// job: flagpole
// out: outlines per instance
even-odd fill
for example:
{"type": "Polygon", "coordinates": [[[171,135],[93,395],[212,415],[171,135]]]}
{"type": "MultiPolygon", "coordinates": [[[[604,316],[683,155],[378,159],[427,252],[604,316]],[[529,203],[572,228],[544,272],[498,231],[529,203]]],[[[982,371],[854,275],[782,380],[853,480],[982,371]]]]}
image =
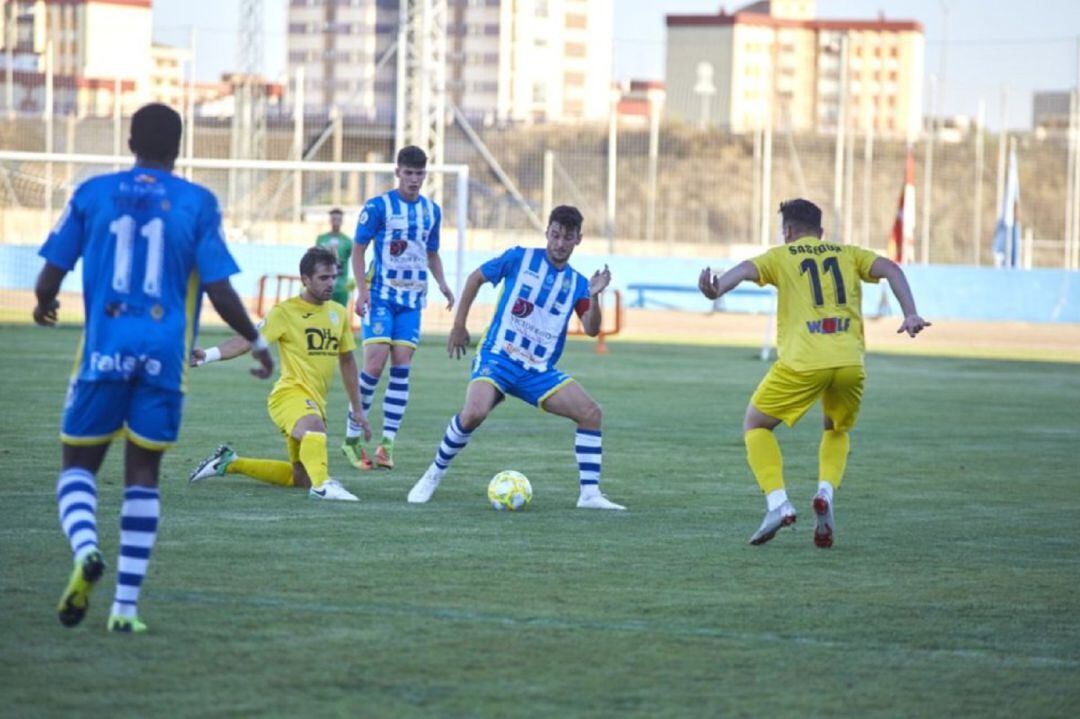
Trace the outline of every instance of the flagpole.
{"type": "Polygon", "coordinates": [[[984,158],[985,152],[984,132],[985,116],[985,99],[979,99],[977,123],[975,130],[975,177],[973,223],[973,249],[974,263],[977,268],[981,263],[981,235],[982,229],[981,224],[984,158]]]}

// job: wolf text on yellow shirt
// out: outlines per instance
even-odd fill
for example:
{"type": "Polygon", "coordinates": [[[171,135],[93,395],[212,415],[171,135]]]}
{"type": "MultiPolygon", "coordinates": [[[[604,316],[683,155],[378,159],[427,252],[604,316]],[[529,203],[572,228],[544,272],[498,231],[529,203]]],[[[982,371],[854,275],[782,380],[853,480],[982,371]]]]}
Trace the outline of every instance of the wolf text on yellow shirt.
{"type": "Polygon", "coordinates": [[[773,248],[750,260],[759,272],[759,285],[774,285],[778,291],[777,324],[778,359],[797,372],[863,364],[864,344],[861,282],[878,282],[870,274],[871,266],[878,255],[862,248],[825,241],[812,236],[806,236],[787,244],[773,248]]]}

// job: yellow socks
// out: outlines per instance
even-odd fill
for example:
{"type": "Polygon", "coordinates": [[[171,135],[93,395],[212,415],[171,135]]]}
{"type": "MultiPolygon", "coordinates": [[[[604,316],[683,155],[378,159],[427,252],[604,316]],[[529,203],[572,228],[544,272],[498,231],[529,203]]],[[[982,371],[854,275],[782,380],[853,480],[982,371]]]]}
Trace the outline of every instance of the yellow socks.
{"type": "Polygon", "coordinates": [[[833,488],[837,488],[841,483],[845,470],[850,447],[850,439],[847,432],[826,429],[823,433],[819,451],[819,481],[831,484],[833,488]]]}
{"type": "Polygon", "coordinates": [[[310,479],[312,487],[319,488],[329,479],[327,459],[327,441],[326,434],[321,432],[307,432],[301,440],[299,450],[299,457],[310,479]]]}
{"type": "Polygon", "coordinates": [[[225,471],[229,474],[242,474],[262,482],[278,486],[287,487],[293,486],[293,474],[292,465],[288,462],[278,460],[258,459],[238,457],[229,463],[225,471]]]}
{"type": "Polygon", "coordinates": [[[767,494],[784,488],[782,472],[782,457],[779,445],[772,431],[766,429],[758,428],[747,431],[744,435],[744,442],[746,446],[748,463],[763,493],[767,494]]]}

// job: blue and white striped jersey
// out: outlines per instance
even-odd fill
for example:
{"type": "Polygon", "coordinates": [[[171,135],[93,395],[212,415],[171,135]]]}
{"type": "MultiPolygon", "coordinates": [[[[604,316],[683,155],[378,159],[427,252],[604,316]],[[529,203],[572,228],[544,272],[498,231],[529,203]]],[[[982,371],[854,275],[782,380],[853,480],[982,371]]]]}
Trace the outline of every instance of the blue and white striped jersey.
{"type": "Polygon", "coordinates": [[[371,297],[411,308],[420,308],[426,305],[428,270],[427,253],[439,250],[441,207],[421,194],[415,202],[406,202],[395,189],[367,201],[360,215],[355,236],[355,244],[365,246],[374,239],[368,279],[371,297]]]}
{"type": "Polygon", "coordinates": [[[38,253],[49,263],[70,272],[81,257],[86,328],[74,372],[77,379],[92,381],[139,381],[168,390],[185,390],[189,353],[196,339],[203,285],[226,279],[240,271],[226,247],[217,200],[209,190],[165,171],[137,166],[128,170],[94,177],[83,182],[75,191],[59,221],[38,253]]]}
{"type": "Polygon", "coordinates": [[[486,279],[494,284],[504,281],[494,315],[481,344],[481,351],[500,354],[529,369],[542,371],[552,368],[562,354],[571,313],[583,314],[589,307],[588,279],[568,265],[557,270],[548,259],[545,248],[514,247],[482,265],[480,269],[486,279]]]}

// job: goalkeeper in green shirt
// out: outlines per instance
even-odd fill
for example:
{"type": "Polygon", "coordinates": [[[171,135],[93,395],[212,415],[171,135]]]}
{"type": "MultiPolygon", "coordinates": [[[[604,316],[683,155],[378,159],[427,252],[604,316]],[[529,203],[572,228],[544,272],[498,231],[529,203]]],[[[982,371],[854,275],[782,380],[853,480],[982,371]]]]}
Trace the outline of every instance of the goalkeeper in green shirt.
{"type": "Polygon", "coordinates": [[[338,259],[338,275],[333,289],[332,300],[348,308],[350,295],[355,286],[355,282],[349,276],[351,265],[350,261],[353,243],[352,238],[340,231],[343,221],[343,210],[334,207],[329,214],[331,231],[317,236],[316,245],[327,248],[334,252],[338,259]]]}

